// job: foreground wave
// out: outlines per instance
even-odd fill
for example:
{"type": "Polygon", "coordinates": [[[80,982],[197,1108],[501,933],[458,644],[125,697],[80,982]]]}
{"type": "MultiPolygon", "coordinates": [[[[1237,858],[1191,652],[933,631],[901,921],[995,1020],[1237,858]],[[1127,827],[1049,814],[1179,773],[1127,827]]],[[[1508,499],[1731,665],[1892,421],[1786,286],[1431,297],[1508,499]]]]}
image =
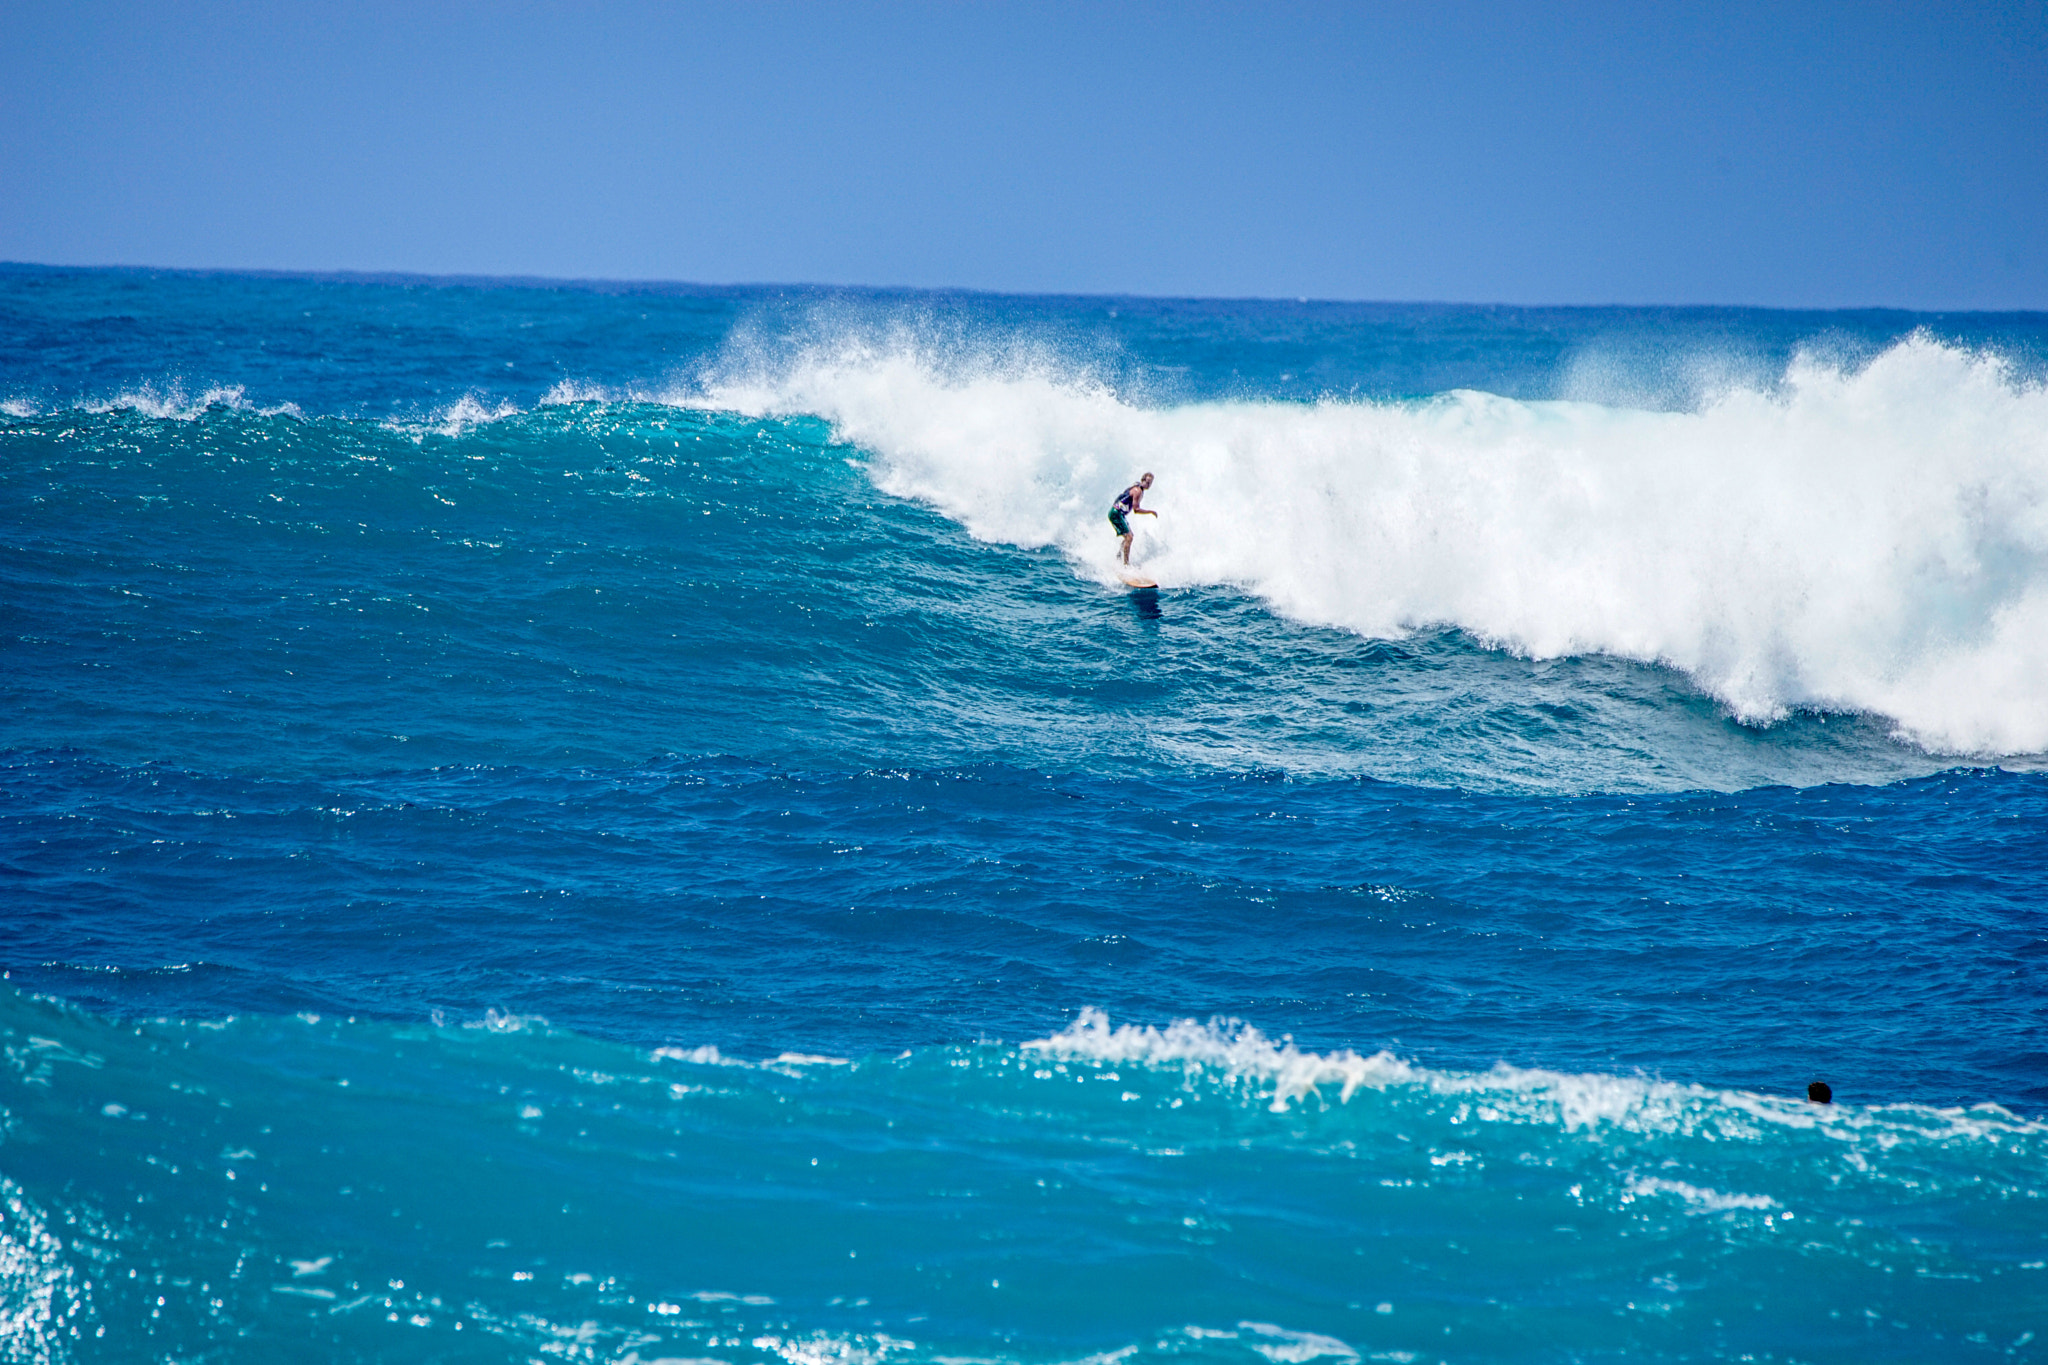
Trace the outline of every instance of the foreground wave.
{"type": "Polygon", "coordinates": [[[1104,778],[1000,768],[809,775],[749,762],[663,760],[619,770],[455,767],[334,781],[242,778],[29,753],[0,758],[0,867],[13,881],[5,930],[14,982],[122,1016],[530,1011],[585,1032],[654,1046],[681,1030],[751,1051],[874,1050],[1023,1032],[1078,998],[1139,1018],[1175,1010],[1285,1017],[1321,1050],[1358,1037],[1392,1041],[1437,1066],[1469,1070],[1505,1056],[1527,1066],[1655,1074],[1794,1093],[1817,1071],[1851,1096],[2048,1108],[2037,1001],[2024,992],[2048,935],[2048,775],[1963,771],[1886,787],[1773,788],[1731,796],[1537,798],[1264,774],[1104,778]]]}
{"type": "Polygon", "coordinates": [[[14,1359],[119,1361],[249,1352],[380,1358],[845,1362],[1197,1357],[1236,1361],[1761,1357],[1994,1359],[2027,1345],[2048,1295],[2048,1131],[1998,1108],[1839,1107],[1613,1076],[1430,1070],[1388,1055],[1309,1054],[1238,1024],[1120,1027],[1090,1011],[1053,1036],[844,1060],[804,1054],[741,1062],[696,1042],[640,1051],[496,1014],[465,1024],[403,1025],[302,1017],[116,1025],[45,1001],[0,995],[1,1095],[10,1131],[0,1265],[14,1359]]]}

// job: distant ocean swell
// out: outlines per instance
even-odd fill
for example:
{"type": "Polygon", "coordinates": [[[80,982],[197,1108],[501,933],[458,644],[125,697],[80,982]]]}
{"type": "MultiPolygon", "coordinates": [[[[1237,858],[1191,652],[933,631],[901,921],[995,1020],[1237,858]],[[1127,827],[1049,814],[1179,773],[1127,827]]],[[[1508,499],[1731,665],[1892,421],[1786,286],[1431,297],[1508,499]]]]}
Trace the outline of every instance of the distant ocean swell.
{"type": "Polygon", "coordinates": [[[1597,1353],[1989,1358],[2024,1345],[2048,1278],[2033,1208],[2048,1185],[2048,1130],[1997,1108],[1841,1107],[1611,1076],[1429,1070],[1391,1057],[1308,1053],[1237,1024],[1122,1027],[1091,1011],[1052,1037],[846,1060],[793,1054],[742,1063],[705,1044],[637,1050],[494,1014],[465,1025],[278,1018],[117,1025],[12,993],[0,998],[10,1174],[0,1226],[8,1359],[184,1358],[224,1350],[500,1359],[508,1347],[559,1360],[1054,1361],[1093,1358],[1440,1359],[1597,1353]],[[1828,1312],[1802,1313],[1820,1281],[1828,1312]]]}

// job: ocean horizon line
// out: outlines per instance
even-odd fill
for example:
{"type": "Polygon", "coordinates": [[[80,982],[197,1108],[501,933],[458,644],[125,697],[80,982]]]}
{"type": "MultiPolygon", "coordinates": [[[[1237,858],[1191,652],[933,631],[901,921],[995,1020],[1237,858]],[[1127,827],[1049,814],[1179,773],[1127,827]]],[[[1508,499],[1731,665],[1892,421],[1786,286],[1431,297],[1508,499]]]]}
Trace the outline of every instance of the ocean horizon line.
{"type": "Polygon", "coordinates": [[[1264,305],[1512,314],[1601,313],[1646,317],[1775,315],[1828,316],[1874,320],[1899,317],[2013,320],[2048,317],[2048,309],[1927,307],[1885,303],[1805,304],[1686,301],[1555,302],[1472,299],[1351,298],[1293,294],[1165,293],[1079,289],[1013,289],[975,285],[890,284],[789,280],[716,281],[650,277],[349,268],[163,265],[131,262],[83,263],[0,260],[0,275],[93,274],[351,284],[414,288],[558,291],[602,296],[725,297],[777,290],[822,296],[969,298],[1014,301],[1133,303],[1159,305],[1264,305]]]}

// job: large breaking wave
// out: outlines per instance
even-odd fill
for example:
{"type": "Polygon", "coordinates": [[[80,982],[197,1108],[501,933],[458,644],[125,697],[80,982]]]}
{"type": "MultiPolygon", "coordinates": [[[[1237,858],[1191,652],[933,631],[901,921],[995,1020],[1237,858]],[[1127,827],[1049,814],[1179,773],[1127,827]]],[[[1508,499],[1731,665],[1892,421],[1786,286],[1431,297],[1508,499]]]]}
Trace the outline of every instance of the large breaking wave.
{"type": "Polygon", "coordinates": [[[1103,511],[1122,482],[1153,470],[1159,519],[1142,521],[1137,554],[1164,586],[1239,585],[1294,619],[1383,637],[1444,623],[1523,656],[1606,654],[1682,669],[1746,722],[1769,723],[1798,708],[1888,716],[1902,737],[1938,753],[1996,755],[2048,750],[2048,476],[2048,390],[1996,356],[1915,336],[1857,367],[1802,356],[1770,385],[1727,388],[1687,411],[1644,411],[1580,402],[1523,402],[1465,390],[1412,401],[1146,403],[1042,354],[966,363],[914,340],[861,338],[802,348],[791,359],[730,365],[685,400],[756,414],[818,414],[871,456],[871,475],[884,490],[928,502],[985,540],[1061,548],[1082,572],[1108,577],[1113,543],[1103,511]]]}

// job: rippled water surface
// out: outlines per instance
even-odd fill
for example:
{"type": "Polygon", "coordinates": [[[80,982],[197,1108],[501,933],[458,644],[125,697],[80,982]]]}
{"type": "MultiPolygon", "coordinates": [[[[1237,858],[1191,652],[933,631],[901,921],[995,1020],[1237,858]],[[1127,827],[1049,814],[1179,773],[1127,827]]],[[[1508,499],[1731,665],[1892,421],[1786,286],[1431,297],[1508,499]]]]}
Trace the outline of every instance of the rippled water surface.
{"type": "Polygon", "coordinates": [[[2035,1359],[2048,1352],[2048,912],[2048,408],[2041,318],[1230,303],[201,276],[13,269],[0,292],[0,1360],[666,1360],[805,1365],[1213,1358],[1222,1362],[2035,1359]],[[1141,470],[1157,475],[1133,557],[1161,588],[1124,589],[1104,509],[1141,470]]]}

